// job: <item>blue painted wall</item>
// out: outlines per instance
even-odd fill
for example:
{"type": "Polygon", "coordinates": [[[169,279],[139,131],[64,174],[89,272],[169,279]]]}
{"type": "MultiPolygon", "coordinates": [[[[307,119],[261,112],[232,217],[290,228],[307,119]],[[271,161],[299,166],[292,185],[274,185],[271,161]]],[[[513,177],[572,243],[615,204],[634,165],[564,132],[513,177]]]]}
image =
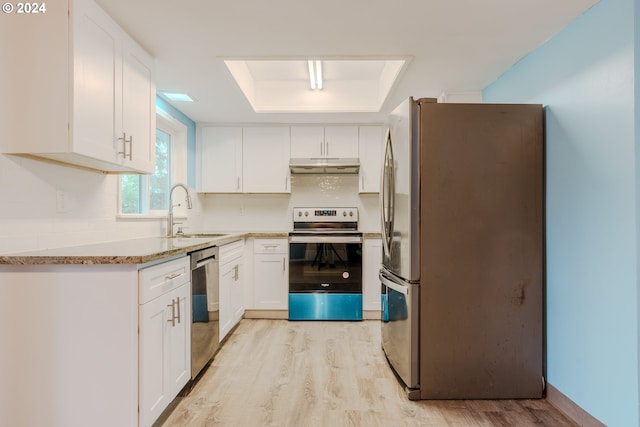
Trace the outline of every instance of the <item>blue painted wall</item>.
{"type": "Polygon", "coordinates": [[[196,173],[195,169],[196,159],[195,160],[196,152],[196,126],[195,122],[160,97],[156,97],[156,108],[160,109],[168,113],[185,125],[187,128],[187,185],[190,188],[195,188],[196,184],[196,173]]]}
{"type": "Polygon", "coordinates": [[[484,102],[509,102],[540,103],[546,105],[547,183],[547,342],[548,382],[609,427],[639,426],[639,381],[638,190],[638,159],[635,128],[639,122],[635,109],[640,74],[633,71],[639,45],[636,41],[634,18],[637,0],[602,0],[591,9],[542,46],[521,60],[482,93],[484,102]]]}

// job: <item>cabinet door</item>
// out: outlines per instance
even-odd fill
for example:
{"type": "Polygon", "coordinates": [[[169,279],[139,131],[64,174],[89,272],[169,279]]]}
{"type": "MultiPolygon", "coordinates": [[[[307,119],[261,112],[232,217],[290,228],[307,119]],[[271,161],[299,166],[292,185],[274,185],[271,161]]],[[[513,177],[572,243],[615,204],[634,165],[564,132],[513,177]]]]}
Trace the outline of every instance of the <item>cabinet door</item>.
{"type": "Polygon", "coordinates": [[[200,192],[235,193],[242,191],[242,127],[203,127],[201,131],[200,148],[200,192]]]}
{"type": "Polygon", "coordinates": [[[167,363],[167,377],[170,382],[170,400],[172,400],[190,379],[191,375],[191,305],[189,302],[191,297],[190,284],[185,284],[172,292],[170,296],[171,300],[177,300],[175,315],[177,318],[174,325],[168,322],[170,326],[168,339],[170,344],[167,363]]]}
{"type": "Polygon", "coordinates": [[[324,157],[325,146],[324,141],[324,127],[293,126],[291,129],[291,158],[315,158],[324,157]]]}
{"type": "Polygon", "coordinates": [[[232,327],[236,325],[242,318],[244,314],[244,290],[243,286],[245,273],[243,259],[240,258],[235,261],[235,274],[234,272],[231,291],[232,309],[232,327]]]}
{"type": "Polygon", "coordinates": [[[382,246],[381,239],[364,239],[363,284],[363,309],[381,311],[381,285],[379,281],[378,275],[382,262],[382,246]]]}
{"type": "Polygon", "coordinates": [[[139,389],[139,418],[141,427],[150,427],[171,401],[171,385],[167,380],[165,368],[165,359],[169,349],[169,334],[171,326],[169,322],[171,315],[171,299],[164,295],[147,302],[139,307],[140,330],[139,335],[139,365],[140,369],[139,376],[140,380],[139,389]]]}
{"type": "Polygon", "coordinates": [[[335,126],[333,127],[325,127],[324,131],[325,147],[325,151],[324,156],[330,158],[358,158],[358,126],[335,126]]]}
{"type": "Polygon", "coordinates": [[[121,94],[118,88],[121,84],[122,56],[121,33],[110,18],[91,2],[75,2],[77,6],[74,10],[73,39],[73,151],[86,156],[116,164],[123,143],[118,144],[115,125],[121,94]]]}
{"type": "Polygon", "coordinates": [[[243,129],[243,193],[283,193],[289,191],[289,170],[290,140],[288,127],[251,127],[243,129]]]}
{"type": "Polygon", "coordinates": [[[69,49],[69,25],[71,19],[67,2],[59,2],[37,17],[15,16],[10,15],[3,17],[0,29],[0,56],[2,62],[0,69],[0,153],[33,153],[65,151],[69,149],[70,95],[70,86],[73,82],[70,74],[68,53],[69,49]]]}
{"type": "Polygon", "coordinates": [[[272,310],[286,310],[288,307],[288,264],[286,254],[254,254],[254,306],[257,309],[272,310]]]}
{"type": "Polygon", "coordinates": [[[360,161],[359,180],[359,193],[378,193],[380,189],[380,176],[382,151],[384,134],[382,126],[361,126],[359,129],[359,157],[360,161]]]}
{"type": "Polygon", "coordinates": [[[121,126],[116,126],[118,138],[123,138],[119,143],[125,142],[125,148],[126,156],[119,157],[125,165],[140,172],[155,173],[155,75],[153,59],[141,48],[126,36],[123,45],[122,80],[122,97],[121,126]]]}
{"type": "Polygon", "coordinates": [[[220,291],[219,314],[220,318],[219,327],[219,338],[221,342],[232,328],[233,317],[232,288],[234,284],[235,268],[235,264],[231,263],[228,263],[220,266],[220,291]]]}

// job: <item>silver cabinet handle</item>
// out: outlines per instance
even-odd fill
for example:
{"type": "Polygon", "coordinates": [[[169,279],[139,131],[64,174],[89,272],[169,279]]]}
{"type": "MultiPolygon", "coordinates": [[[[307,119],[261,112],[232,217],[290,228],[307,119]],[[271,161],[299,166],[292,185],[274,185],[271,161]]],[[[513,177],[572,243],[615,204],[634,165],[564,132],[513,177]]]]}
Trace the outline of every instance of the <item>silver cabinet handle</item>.
{"type": "Polygon", "coordinates": [[[329,157],[329,142],[327,141],[325,141],[326,149],[325,148],[325,153],[326,157],[329,157]]]}
{"type": "Polygon", "coordinates": [[[178,273],[180,272],[176,273],[175,273],[165,276],[165,280],[171,280],[178,277],[182,275],[182,273],[178,273]]]}
{"type": "Polygon", "coordinates": [[[236,185],[238,192],[240,189],[240,179],[238,175],[237,180],[237,185],[236,185]]]}
{"type": "Polygon", "coordinates": [[[171,304],[167,304],[167,307],[171,307],[172,311],[171,318],[166,321],[172,323],[172,327],[176,325],[176,319],[178,324],[182,323],[181,322],[180,300],[179,296],[177,298],[173,299],[172,300],[171,304]]]}
{"type": "Polygon", "coordinates": [[[174,301],[173,299],[171,304],[167,304],[167,307],[171,307],[172,312],[171,314],[171,318],[167,320],[167,322],[171,322],[173,327],[174,325],[175,327],[175,322],[176,318],[175,313],[175,299],[174,301]]]}
{"type": "Polygon", "coordinates": [[[118,154],[122,154],[123,155],[123,159],[125,159],[129,156],[129,160],[132,160],[132,148],[133,140],[132,136],[127,140],[126,136],[126,132],[123,132],[123,137],[118,138],[119,142],[121,139],[123,142],[123,151],[118,152],[118,154]],[[127,154],[127,144],[129,144],[129,154],[127,154]]]}
{"type": "Polygon", "coordinates": [[[321,157],[325,156],[324,155],[324,142],[321,141],[320,143],[321,153],[321,157]]]}
{"type": "Polygon", "coordinates": [[[285,263],[286,265],[285,261],[286,261],[284,256],[282,260],[283,271],[284,273],[286,271],[286,267],[285,263]]]}

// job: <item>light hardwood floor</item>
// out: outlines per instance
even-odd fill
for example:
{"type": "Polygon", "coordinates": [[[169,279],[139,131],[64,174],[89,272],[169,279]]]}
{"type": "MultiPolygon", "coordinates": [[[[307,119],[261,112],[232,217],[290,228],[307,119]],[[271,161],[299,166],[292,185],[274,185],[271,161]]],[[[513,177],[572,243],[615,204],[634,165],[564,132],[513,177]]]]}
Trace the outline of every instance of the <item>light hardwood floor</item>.
{"type": "Polygon", "coordinates": [[[292,427],[327,427],[360,426],[364,427],[437,426],[465,427],[478,426],[575,426],[544,400],[409,401],[389,367],[380,346],[380,321],[346,322],[291,322],[284,320],[266,320],[244,319],[187,396],[183,397],[171,414],[161,425],[165,427],[193,427],[216,426],[261,427],[265,426],[292,427]]]}

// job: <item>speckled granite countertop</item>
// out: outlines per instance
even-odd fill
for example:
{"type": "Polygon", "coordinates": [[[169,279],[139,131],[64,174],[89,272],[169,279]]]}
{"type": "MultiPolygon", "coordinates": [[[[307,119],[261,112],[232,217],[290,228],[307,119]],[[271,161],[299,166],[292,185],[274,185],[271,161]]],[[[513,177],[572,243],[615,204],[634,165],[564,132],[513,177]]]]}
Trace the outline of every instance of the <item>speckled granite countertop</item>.
{"type": "MultiPolygon", "coordinates": [[[[169,257],[176,256],[212,246],[220,246],[244,238],[286,238],[290,234],[286,232],[234,232],[221,234],[216,232],[201,232],[191,235],[195,237],[176,237],[172,238],[160,237],[153,237],[60,248],[0,255],[0,264],[9,265],[69,264],[142,264],[169,257]]],[[[363,232],[363,238],[380,238],[380,233],[363,232]]]]}
{"type": "MultiPolygon", "coordinates": [[[[165,258],[179,255],[212,246],[220,246],[246,237],[250,237],[250,233],[234,233],[205,235],[204,233],[199,233],[194,237],[176,237],[172,238],[160,237],[153,237],[59,248],[0,255],[0,264],[19,265],[60,264],[142,264],[165,258]]],[[[276,233],[263,233],[270,238],[276,233]]],[[[284,237],[288,233],[278,233],[284,237]]]]}

